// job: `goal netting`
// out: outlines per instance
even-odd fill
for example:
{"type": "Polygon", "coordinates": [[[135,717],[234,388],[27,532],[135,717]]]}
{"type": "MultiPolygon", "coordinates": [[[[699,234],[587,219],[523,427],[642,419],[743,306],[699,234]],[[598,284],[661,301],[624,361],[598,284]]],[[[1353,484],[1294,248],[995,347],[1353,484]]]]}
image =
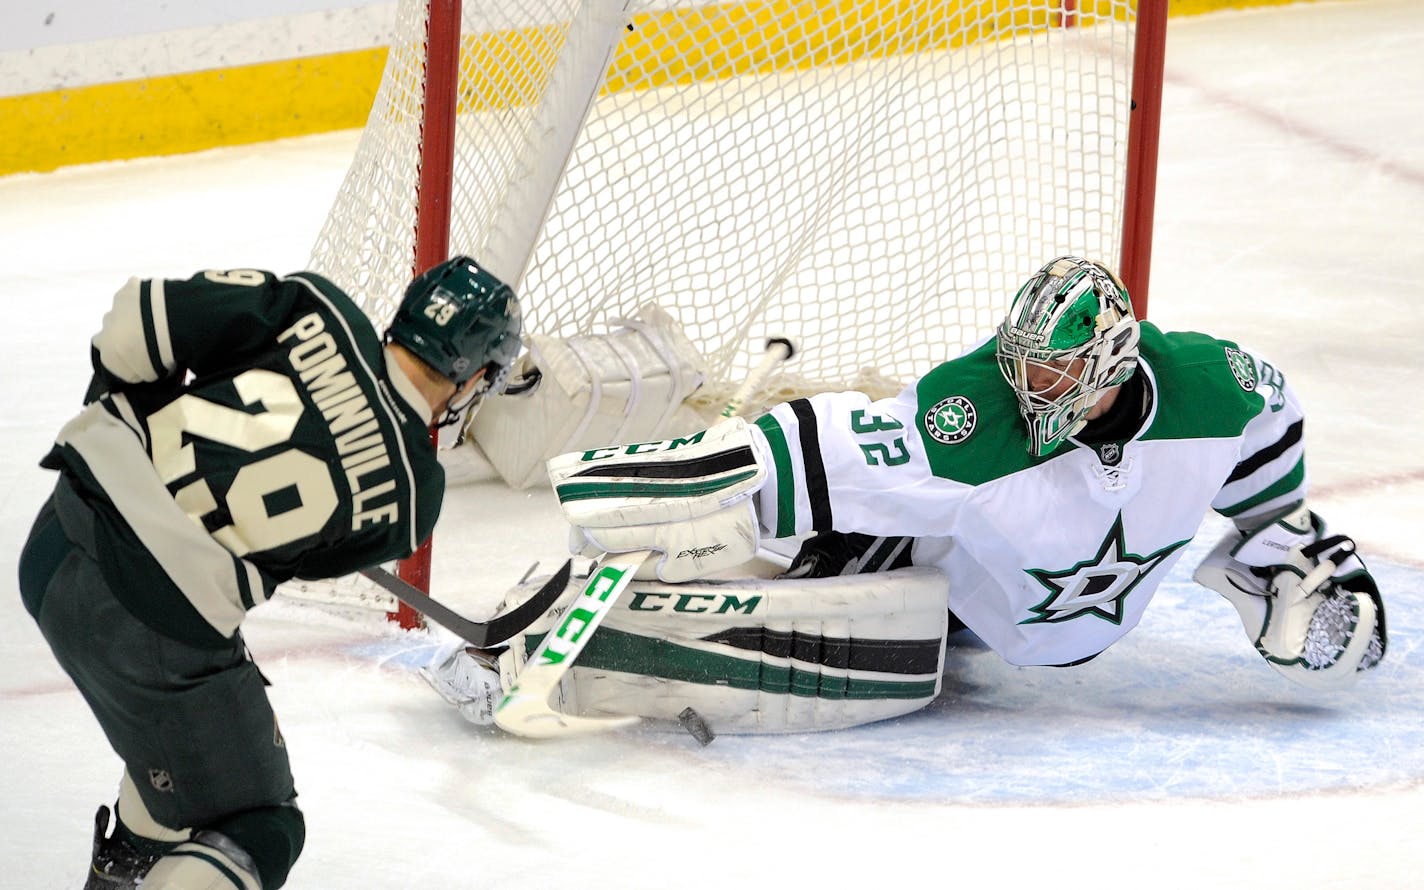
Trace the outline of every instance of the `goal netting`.
{"type": "MultiPolygon", "coordinates": [[[[713,376],[729,386],[754,366],[765,337],[788,336],[801,348],[793,369],[809,388],[895,388],[988,333],[1022,279],[1050,257],[1072,251],[1118,265],[1123,237],[1136,4],[1125,0],[770,0],[717,3],[651,0],[465,0],[460,24],[448,251],[470,253],[518,286],[529,331],[566,337],[601,330],[651,300],[670,312],[705,353],[713,376]]],[[[403,0],[382,84],[356,156],[313,252],[312,265],[347,288],[379,325],[388,318],[415,265],[429,9],[427,0],[403,0]]]]}
{"type": "MultiPolygon", "coordinates": [[[[1054,256],[1072,252],[1124,267],[1147,259],[1131,218],[1145,185],[1150,235],[1151,172],[1133,174],[1129,147],[1139,23],[1138,0],[463,0],[401,0],[382,83],[354,159],[312,254],[311,267],[338,281],[382,328],[413,272],[458,251],[474,256],[517,287],[529,332],[562,338],[601,332],[651,301],[671,314],[705,355],[713,381],[701,397],[717,406],[757,362],[767,337],[789,337],[799,349],[774,391],[784,395],[854,387],[884,396],[989,333],[1025,276],[1054,256]],[[430,113],[440,100],[453,106],[448,117],[430,113]]],[[[1140,0],[1153,16],[1165,16],[1166,0],[1140,0]]]]}

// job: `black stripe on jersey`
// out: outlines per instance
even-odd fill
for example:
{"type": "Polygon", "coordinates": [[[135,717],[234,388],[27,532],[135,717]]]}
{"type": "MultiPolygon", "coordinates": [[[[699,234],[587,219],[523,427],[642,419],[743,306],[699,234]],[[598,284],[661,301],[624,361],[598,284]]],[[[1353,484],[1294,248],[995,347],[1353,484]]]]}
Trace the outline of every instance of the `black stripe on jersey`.
{"type": "Polygon", "coordinates": [[[1238,463],[1226,482],[1230,483],[1247,477],[1283,454],[1301,441],[1303,434],[1303,421],[1296,421],[1286,431],[1279,440],[1238,463]]]}
{"type": "Polygon", "coordinates": [[[734,627],[702,638],[708,642],[719,643],[743,650],[838,669],[912,675],[935,674],[939,669],[940,640],[885,640],[838,638],[753,627],[734,627]]]}
{"type": "Polygon", "coordinates": [[[812,515],[812,530],[820,532],[833,530],[833,521],[825,470],[819,445],[818,427],[815,413],[808,399],[797,399],[788,404],[797,419],[798,435],[806,485],[806,492],[812,515]]]}
{"type": "Polygon", "coordinates": [[[159,347],[152,300],[152,279],[143,279],[140,284],[139,307],[145,345],[149,359],[156,375],[163,377],[167,370],[162,360],[159,347]]]}
{"type": "Polygon", "coordinates": [[[705,456],[676,461],[661,461],[642,463],[630,463],[594,464],[575,473],[574,477],[599,476],[624,476],[652,478],[688,479],[698,477],[712,476],[756,465],[750,446],[743,446],[705,456]]]}

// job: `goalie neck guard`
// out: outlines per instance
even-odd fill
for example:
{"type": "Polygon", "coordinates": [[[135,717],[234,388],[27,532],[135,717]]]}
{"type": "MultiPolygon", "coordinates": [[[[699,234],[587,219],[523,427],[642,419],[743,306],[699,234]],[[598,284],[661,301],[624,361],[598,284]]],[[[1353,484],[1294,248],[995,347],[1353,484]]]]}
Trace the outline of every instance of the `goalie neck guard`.
{"type": "Polygon", "coordinates": [[[1106,392],[1130,379],[1137,366],[1140,331],[1124,286],[1110,270],[1099,263],[1072,256],[1061,256],[1042,267],[1021,287],[997,333],[996,351],[1001,373],[1014,390],[1029,432],[1028,449],[1034,456],[1048,455],[1087,423],[1089,413],[1106,392]]]}

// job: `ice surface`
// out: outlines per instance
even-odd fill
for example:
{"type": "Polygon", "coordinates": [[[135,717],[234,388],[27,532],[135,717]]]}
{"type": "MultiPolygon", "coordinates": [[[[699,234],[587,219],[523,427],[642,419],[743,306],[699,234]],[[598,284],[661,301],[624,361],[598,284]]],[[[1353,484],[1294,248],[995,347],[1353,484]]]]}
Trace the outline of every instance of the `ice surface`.
{"type": "MultiPolygon", "coordinates": [[[[721,736],[705,749],[680,730],[658,727],[564,742],[528,743],[467,725],[413,674],[445,640],[280,600],[255,612],[246,630],[288,740],[310,832],[290,888],[877,886],[912,884],[1081,887],[1417,887],[1424,872],[1424,653],[1424,449],[1424,401],[1416,394],[1424,355],[1424,68],[1424,7],[1410,0],[1361,0],[1171,20],[1150,316],[1165,327],[1205,329],[1262,350],[1285,369],[1306,399],[1315,508],[1359,541],[1389,601],[1391,652],[1385,664],[1351,693],[1316,694],[1280,679],[1251,650],[1229,605],[1186,579],[1221,523],[1209,523],[1132,636],[1093,662],[1072,670],[1012,668],[968,639],[953,639],[943,697],[927,710],[901,720],[841,733],[760,738],[721,736]]],[[[301,268],[355,144],[352,133],[0,180],[0,283],[9,322],[0,432],[0,572],[12,580],[20,543],[52,480],[34,466],[87,383],[87,341],[115,288],[131,274],[184,276],[202,267],[301,268]]],[[[78,887],[93,807],[112,798],[120,766],[21,607],[10,580],[0,601],[1,887],[78,887]]],[[[535,560],[550,569],[562,559],[563,529],[548,494],[476,484],[456,491],[437,534],[436,593],[474,616],[487,611],[535,560]]]]}

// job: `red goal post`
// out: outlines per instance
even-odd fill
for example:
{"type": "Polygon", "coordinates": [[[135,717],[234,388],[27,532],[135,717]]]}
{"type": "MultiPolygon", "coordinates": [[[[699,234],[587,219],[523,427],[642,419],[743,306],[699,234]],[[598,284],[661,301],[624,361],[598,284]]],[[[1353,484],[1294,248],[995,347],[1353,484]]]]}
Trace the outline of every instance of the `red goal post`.
{"type": "MultiPolygon", "coordinates": [[[[339,282],[382,327],[410,276],[457,251],[472,254],[517,287],[530,331],[559,337],[600,331],[651,301],[673,314],[704,352],[716,380],[706,397],[714,405],[757,361],[757,346],[769,336],[790,336],[802,349],[780,392],[856,387],[884,395],[990,332],[1023,276],[1057,253],[1076,252],[1118,265],[1140,315],[1146,307],[1167,0],[463,0],[401,0],[383,81],[353,162],[313,252],[312,267],[339,282]]],[[[401,572],[422,590],[429,587],[429,550],[401,572]]]]}

